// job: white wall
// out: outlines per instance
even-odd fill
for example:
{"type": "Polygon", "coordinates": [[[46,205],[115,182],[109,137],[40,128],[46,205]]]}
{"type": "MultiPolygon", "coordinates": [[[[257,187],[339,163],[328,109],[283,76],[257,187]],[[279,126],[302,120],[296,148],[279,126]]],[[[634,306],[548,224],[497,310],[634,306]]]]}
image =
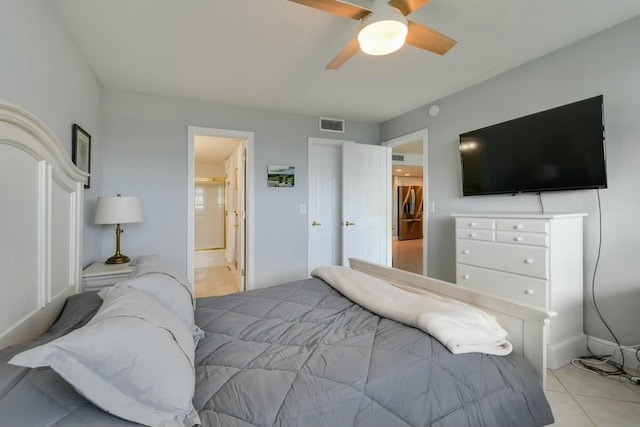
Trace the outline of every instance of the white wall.
{"type": "MultiPolygon", "coordinates": [[[[33,0],[1,0],[0,5],[0,100],[16,105],[32,113],[50,128],[71,156],[71,125],[76,122],[92,136],[91,189],[85,190],[85,206],[89,205],[88,201],[101,194],[100,133],[100,84],[88,65],[57,14],[52,2],[33,0]]],[[[84,249],[84,265],[95,259],[98,244],[98,235],[89,215],[85,214],[84,249]]]]}
{"type": "MultiPolygon", "coordinates": [[[[640,228],[637,224],[640,200],[640,57],[638,50],[640,35],[640,17],[538,59],[490,80],[438,101],[441,113],[435,118],[428,117],[428,105],[381,124],[381,138],[386,140],[427,127],[429,131],[428,175],[431,200],[435,202],[436,212],[429,215],[429,275],[450,281],[455,281],[454,243],[454,223],[450,216],[453,212],[510,211],[539,212],[538,198],[534,195],[461,197],[458,137],[460,133],[600,94],[604,95],[609,189],[601,190],[603,231],[602,254],[596,279],[596,294],[599,308],[619,338],[627,345],[640,343],[640,282],[636,268],[640,260],[640,228]]],[[[596,191],[583,191],[542,193],[546,211],[566,211],[587,212],[584,246],[585,256],[585,333],[611,341],[613,340],[596,316],[591,301],[591,280],[594,269],[598,239],[598,217],[596,191]]]]}
{"type": "MultiPolygon", "coordinates": [[[[104,194],[140,195],[145,217],[144,223],[126,225],[122,243],[122,252],[131,256],[147,253],[155,253],[168,260],[177,268],[186,270],[187,188],[187,125],[255,132],[254,172],[255,182],[255,286],[260,287],[307,277],[307,216],[299,214],[299,205],[307,202],[307,140],[309,136],[319,137],[342,138],[363,143],[379,143],[379,125],[347,122],[347,134],[328,134],[318,131],[318,117],[276,113],[191,100],[146,95],[109,89],[103,90],[103,146],[104,194]],[[296,167],[295,188],[266,188],[267,164],[288,164],[296,167]]],[[[103,231],[102,256],[106,257],[114,251],[113,230],[103,231]]]]}

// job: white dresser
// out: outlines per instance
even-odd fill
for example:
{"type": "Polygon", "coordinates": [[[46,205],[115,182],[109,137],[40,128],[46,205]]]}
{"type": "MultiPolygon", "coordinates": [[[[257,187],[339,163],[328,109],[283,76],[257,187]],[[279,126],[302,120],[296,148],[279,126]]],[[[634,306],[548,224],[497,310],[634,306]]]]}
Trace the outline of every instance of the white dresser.
{"type": "Polygon", "coordinates": [[[473,213],[469,214],[454,214],[456,237],[456,280],[457,284],[521,303],[533,305],[557,312],[558,316],[552,319],[549,332],[548,359],[549,368],[556,369],[570,362],[572,358],[583,355],[586,350],[586,337],[583,331],[583,218],[586,213],[526,214],[473,213]]]}

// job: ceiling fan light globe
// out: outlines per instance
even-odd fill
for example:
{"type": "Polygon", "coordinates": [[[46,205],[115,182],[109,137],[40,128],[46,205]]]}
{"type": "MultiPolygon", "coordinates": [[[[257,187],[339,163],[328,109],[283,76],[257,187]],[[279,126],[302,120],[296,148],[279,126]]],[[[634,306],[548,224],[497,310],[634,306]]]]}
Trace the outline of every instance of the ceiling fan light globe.
{"type": "Polygon", "coordinates": [[[374,3],[374,7],[372,13],[363,18],[358,29],[358,41],[363,52],[372,55],[384,55],[389,54],[399,49],[405,42],[408,31],[408,22],[404,15],[397,9],[383,2],[374,3]]]}
{"type": "Polygon", "coordinates": [[[405,42],[407,31],[407,27],[404,23],[393,20],[384,20],[375,22],[363,27],[358,34],[358,39],[361,50],[365,53],[378,56],[383,55],[387,55],[401,48],[405,42]]]}

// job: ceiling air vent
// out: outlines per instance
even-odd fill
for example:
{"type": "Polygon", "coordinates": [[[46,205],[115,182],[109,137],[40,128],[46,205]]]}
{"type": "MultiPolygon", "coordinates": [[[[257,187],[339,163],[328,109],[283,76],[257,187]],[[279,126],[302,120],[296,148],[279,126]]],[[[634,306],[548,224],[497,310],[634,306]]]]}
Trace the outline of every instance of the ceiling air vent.
{"type": "Polygon", "coordinates": [[[401,154],[392,154],[392,161],[397,161],[404,162],[405,158],[405,156],[401,154]]]}
{"type": "Polygon", "coordinates": [[[341,119],[328,118],[324,117],[320,117],[320,130],[323,131],[343,133],[345,132],[345,121],[341,119]]]}

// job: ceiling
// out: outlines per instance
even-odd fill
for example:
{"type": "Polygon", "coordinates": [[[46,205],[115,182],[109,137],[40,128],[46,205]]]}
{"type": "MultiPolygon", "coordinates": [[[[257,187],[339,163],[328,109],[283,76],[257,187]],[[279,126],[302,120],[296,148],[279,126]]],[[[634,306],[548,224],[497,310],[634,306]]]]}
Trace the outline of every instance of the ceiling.
{"type": "Polygon", "coordinates": [[[400,165],[394,164],[392,167],[392,175],[400,177],[408,176],[413,177],[423,177],[423,166],[400,165]]]}
{"type": "MultiPolygon", "coordinates": [[[[391,166],[392,175],[401,177],[405,176],[418,177],[423,177],[423,167],[421,166],[410,165],[394,162],[391,166]]],[[[392,154],[406,154],[423,155],[423,139],[417,140],[392,147],[392,154]]]]}
{"type": "Polygon", "coordinates": [[[409,16],[412,20],[429,26],[459,41],[444,57],[407,45],[389,56],[373,57],[358,53],[338,70],[328,71],[323,68],[355,34],[359,22],[339,17],[285,0],[52,0],[103,87],[161,95],[191,98],[274,111],[340,118],[364,122],[379,123],[456,92],[545,54],[640,14],[640,0],[433,0],[409,16]]]}
{"type": "Polygon", "coordinates": [[[194,142],[194,156],[196,163],[205,165],[220,164],[233,155],[242,141],[240,138],[233,138],[202,135],[195,135],[194,142]]]}

